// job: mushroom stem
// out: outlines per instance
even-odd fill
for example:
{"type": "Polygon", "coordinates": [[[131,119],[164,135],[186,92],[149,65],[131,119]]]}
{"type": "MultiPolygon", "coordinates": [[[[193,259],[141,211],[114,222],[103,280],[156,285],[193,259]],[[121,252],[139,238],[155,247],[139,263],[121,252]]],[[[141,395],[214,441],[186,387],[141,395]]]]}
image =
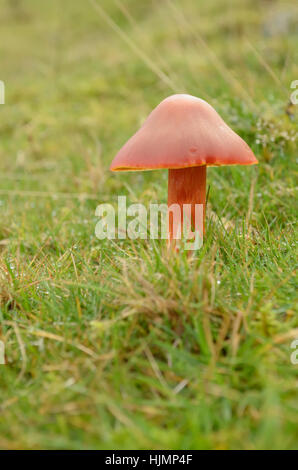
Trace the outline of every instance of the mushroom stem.
{"type": "Polygon", "coordinates": [[[191,204],[191,227],[192,231],[200,230],[200,224],[203,229],[203,233],[205,233],[205,220],[206,198],[206,165],[202,166],[200,166],[178,169],[169,169],[168,176],[168,209],[173,204],[178,204],[180,208],[181,217],[179,226],[175,219],[173,211],[169,210],[169,242],[176,238],[180,229],[183,230],[183,204],[191,204]],[[201,217],[195,217],[195,207],[197,203],[203,205],[203,221],[201,217]]]}

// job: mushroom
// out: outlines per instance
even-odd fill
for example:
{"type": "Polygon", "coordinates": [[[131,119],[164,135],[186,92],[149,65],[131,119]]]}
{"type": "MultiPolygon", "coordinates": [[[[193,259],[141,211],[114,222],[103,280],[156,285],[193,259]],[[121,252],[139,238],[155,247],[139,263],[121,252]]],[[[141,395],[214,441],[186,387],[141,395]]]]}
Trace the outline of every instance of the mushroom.
{"type": "MultiPolygon", "coordinates": [[[[195,205],[203,205],[203,230],[205,234],[206,178],[206,166],[236,165],[250,165],[258,163],[251,149],[223,120],[210,104],[199,98],[185,94],[177,94],[164,99],[150,114],[140,129],[127,142],[121,149],[111,163],[110,170],[115,171],[130,171],[164,169],[168,169],[168,208],[177,203],[182,211],[182,218],[181,223],[183,223],[183,205],[190,204],[191,225],[195,231],[199,230],[199,226],[195,216],[195,205]]],[[[170,241],[177,238],[178,228],[169,217],[168,237],[170,241]]]]}

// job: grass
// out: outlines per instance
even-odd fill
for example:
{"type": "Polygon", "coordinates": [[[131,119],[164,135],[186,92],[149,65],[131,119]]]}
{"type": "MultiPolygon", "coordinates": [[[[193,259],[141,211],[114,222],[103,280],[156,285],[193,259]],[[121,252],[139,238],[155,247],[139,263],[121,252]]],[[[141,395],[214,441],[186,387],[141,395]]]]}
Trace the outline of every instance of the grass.
{"type": "Polygon", "coordinates": [[[295,170],[297,123],[295,106],[289,106],[291,82],[298,78],[294,3],[242,0],[199,2],[116,0],[41,2],[34,0],[8,2],[1,0],[0,79],[6,83],[6,103],[0,110],[0,339],[5,342],[7,366],[0,366],[1,400],[0,447],[7,449],[297,449],[297,365],[290,364],[291,344],[298,334],[295,286],[296,239],[295,170]],[[117,195],[127,195],[128,202],[167,202],[166,171],[112,174],[107,169],[114,155],[157,103],[173,92],[186,92],[207,99],[253,149],[260,162],[257,168],[213,168],[209,170],[208,231],[204,246],[194,257],[167,253],[163,241],[98,241],[95,236],[95,207],[102,202],[116,203],[117,195]],[[287,13],[286,31],[279,29],[279,17],[287,13]]]}

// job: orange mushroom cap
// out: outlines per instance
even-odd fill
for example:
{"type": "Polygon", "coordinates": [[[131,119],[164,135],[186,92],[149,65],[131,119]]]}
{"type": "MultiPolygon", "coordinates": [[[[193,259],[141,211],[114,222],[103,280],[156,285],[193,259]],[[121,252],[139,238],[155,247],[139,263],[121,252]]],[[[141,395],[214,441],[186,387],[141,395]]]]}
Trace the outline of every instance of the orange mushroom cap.
{"type": "Polygon", "coordinates": [[[111,171],[166,169],[166,168],[175,169],[199,166],[244,165],[258,164],[257,160],[249,146],[226,124],[213,107],[203,100],[190,95],[182,94],[176,94],[165,99],[152,111],[140,129],[131,137],[114,158],[110,167],[111,171]]]}

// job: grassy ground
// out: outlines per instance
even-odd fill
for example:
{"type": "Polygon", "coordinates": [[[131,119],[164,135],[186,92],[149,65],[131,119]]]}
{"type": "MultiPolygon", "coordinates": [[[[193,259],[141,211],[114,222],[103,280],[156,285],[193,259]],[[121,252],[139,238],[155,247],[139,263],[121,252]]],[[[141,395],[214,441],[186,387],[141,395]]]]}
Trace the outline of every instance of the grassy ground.
{"type": "Polygon", "coordinates": [[[243,0],[190,1],[115,0],[80,1],[0,0],[0,79],[6,82],[6,104],[0,107],[0,337],[5,342],[7,366],[0,366],[1,399],[0,448],[16,449],[143,448],[198,449],[298,448],[297,367],[290,362],[292,340],[298,337],[298,323],[295,308],[295,169],[297,120],[294,106],[289,106],[290,83],[298,77],[295,2],[243,0]],[[156,104],[173,92],[186,92],[207,99],[254,150],[261,164],[252,168],[213,168],[209,170],[208,234],[203,249],[191,260],[183,254],[167,254],[163,242],[131,241],[100,242],[95,238],[95,207],[102,202],[116,202],[117,195],[127,195],[129,202],[167,202],[167,172],[146,172],[135,174],[110,174],[108,167],[113,156],[156,104]]]}

